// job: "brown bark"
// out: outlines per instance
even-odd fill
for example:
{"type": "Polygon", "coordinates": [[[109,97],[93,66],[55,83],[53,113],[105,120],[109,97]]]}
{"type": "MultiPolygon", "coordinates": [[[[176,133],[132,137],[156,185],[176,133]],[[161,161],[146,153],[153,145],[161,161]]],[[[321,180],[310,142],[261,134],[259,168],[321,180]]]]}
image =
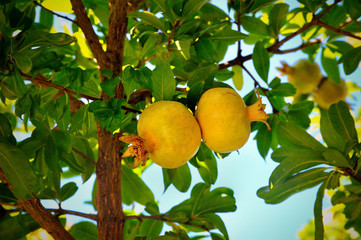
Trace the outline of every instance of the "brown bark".
{"type": "MultiPolygon", "coordinates": [[[[98,227],[99,239],[123,239],[124,215],[122,208],[121,189],[121,154],[122,144],[119,140],[119,133],[112,136],[111,133],[102,129],[98,126],[98,159],[96,167],[97,183],[97,190],[96,203],[98,211],[98,227]]],[[[71,0],[74,12],[77,18],[77,22],[83,31],[91,49],[101,69],[108,69],[112,70],[114,75],[121,73],[123,60],[124,43],[127,30],[127,0],[109,0],[109,6],[110,10],[108,34],[106,38],[107,48],[106,52],[104,52],[98,38],[93,30],[81,0],[71,0]]],[[[124,92],[122,84],[119,84],[116,88],[115,97],[119,98],[123,98],[124,92]]],[[[101,99],[109,99],[109,97],[102,92],[101,99]]]]}
{"type": "MultiPolygon", "coordinates": [[[[18,200],[19,204],[34,218],[34,220],[38,222],[42,228],[46,230],[54,239],[65,240],[75,240],[65,229],[57,218],[52,215],[44,208],[39,199],[35,198],[24,200],[18,200]]],[[[0,178],[4,184],[8,186],[8,187],[12,192],[12,188],[7,179],[1,168],[0,171],[0,178]]]]}

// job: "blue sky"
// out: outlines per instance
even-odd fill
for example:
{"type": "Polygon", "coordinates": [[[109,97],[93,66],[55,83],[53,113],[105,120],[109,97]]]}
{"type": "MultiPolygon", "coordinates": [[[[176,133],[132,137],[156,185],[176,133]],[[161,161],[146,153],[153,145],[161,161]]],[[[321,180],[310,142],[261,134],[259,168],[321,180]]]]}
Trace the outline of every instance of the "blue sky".
{"type": "MultiPolygon", "coordinates": [[[[237,208],[236,212],[220,214],[226,225],[231,239],[266,240],[283,240],[298,239],[297,232],[313,218],[313,208],[317,187],[297,194],[278,205],[268,205],[261,199],[256,196],[256,192],[259,188],[268,184],[268,179],[272,171],[277,165],[268,157],[264,161],[259,154],[252,133],[247,143],[237,152],[222,160],[218,160],[218,178],[214,187],[227,187],[233,189],[236,200],[237,208]]],[[[162,169],[154,164],[144,172],[142,178],[153,192],[159,204],[161,212],[165,212],[178,203],[189,197],[190,191],[186,193],[180,193],[172,186],[164,193],[162,169]]],[[[95,178],[93,177],[83,185],[80,179],[69,179],[63,182],[75,181],[79,187],[79,191],[71,198],[63,203],[62,208],[93,213],[93,207],[83,202],[91,200],[91,192],[95,178]]],[[[298,53],[272,56],[269,76],[271,79],[279,73],[275,68],[280,66],[280,62],[285,59],[290,65],[306,55],[298,53]]],[[[244,73],[244,88],[238,93],[243,96],[253,89],[253,81],[244,73]]],[[[192,174],[192,187],[201,180],[195,168],[191,166],[192,174]]],[[[230,60],[235,57],[236,49],[235,45],[228,50],[225,60],[230,60]]],[[[226,0],[212,2],[227,12],[226,0]]],[[[252,47],[242,44],[243,54],[252,53],[252,47]]],[[[258,78],[251,61],[247,61],[246,67],[258,78]]],[[[56,18],[58,27],[65,23],[71,29],[69,23],[62,19],[56,18]]],[[[298,46],[297,40],[286,44],[283,48],[298,46]]],[[[70,220],[74,222],[85,219],[71,216],[70,220]]],[[[52,202],[46,201],[47,207],[57,207],[52,202]]],[[[329,201],[325,197],[323,205],[330,206],[329,201]]],[[[292,7],[297,1],[285,1],[292,7]]],[[[360,76],[360,69],[358,69],[354,76],[360,76]]],[[[267,106],[266,110],[269,114],[272,110],[267,106]]]]}

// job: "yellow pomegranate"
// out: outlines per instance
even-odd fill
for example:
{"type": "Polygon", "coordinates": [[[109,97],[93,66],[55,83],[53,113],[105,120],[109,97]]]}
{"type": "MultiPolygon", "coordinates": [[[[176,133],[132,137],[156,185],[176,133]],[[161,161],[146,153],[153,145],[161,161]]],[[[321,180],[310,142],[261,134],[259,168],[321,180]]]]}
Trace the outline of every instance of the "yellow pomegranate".
{"type": "Polygon", "coordinates": [[[121,157],[135,156],[134,168],[141,163],[144,165],[148,157],[155,163],[165,168],[176,168],[181,166],[193,157],[199,149],[201,141],[201,132],[198,123],[190,111],[182,103],[171,101],[160,101],[152,104],[144,110],[139,119],[137,127],[138,135],[124,136],[120,137],[120,140],[131,144],[121,157]]]}
{"type": "Polygon", "coordinates": [[[345,101],[345,99],[347,95],[347,90],[345,81],[341,79],[341,81],[339,85],[327,78],[324,78],[321,82],[319,86],[313,92],[314,101],[316,102],[318,106],[324,109],[328,109],[332,104],[336,103],[341,100],[345,101]]]}
{"type": "Polygon", "coordinates": [[[281,73],[288,76],[288,81],[295,86],[297,94],[304,94],[312,92],[313,89],[317,87],[323,76],[322,75],[319,67],[316,63],[312,63],[306,59],[302,59],[297,62],[294,66],[289,66],[286,62],[282,62],[283,68],[277,68],[281,73]]]}
{"type": "Polygon", "coordinates": [[[201,97],[196,110],[195,115],[201,129],[203,141],[211,150],[222,153],[226,153],[234,151],[242,147],[248,140],[250,133],[250,122],[255,121],[262,121],[270,128],[266,121],[268,116],[264,111],[265,105],[261,103],[261,98],[259,97],[256,103],[250,106],[246,106],[243,100],[237,92],[229,88],[214,88],[205,92],[201,97]]]}

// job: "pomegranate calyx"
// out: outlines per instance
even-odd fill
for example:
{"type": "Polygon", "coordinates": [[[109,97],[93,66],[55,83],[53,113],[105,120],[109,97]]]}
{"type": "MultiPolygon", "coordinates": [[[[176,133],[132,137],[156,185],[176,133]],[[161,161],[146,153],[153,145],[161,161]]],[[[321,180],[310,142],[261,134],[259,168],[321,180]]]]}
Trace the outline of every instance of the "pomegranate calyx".
{"type": "Polygon", "coordinates": [[[268,130],[271,130],[271,128],[268,123],[267,120],[269,117],[264,110],[265,110],[266,104],[262,104],[262,96],[261,98],[259,92],[257,89],[256,93],[258,97],[257,101],[253,104],[249,106],[246,107],[246,109],[249,121],[251,122],[255,121],[259,121],[265,123],[267,126],[268,130]]]}
{"type": "Polygon", "coordinates": [[[295,71],[295,68],[291,66],[290,66],[285,62],[281,62],[282,66],[283,67],[276,68],[279,72],[280,70],[281,75],[280,73],[281,76],[286,75],[294,75],[295,71]]]}
{"type": "Polygon", "coordinates": [[[144,142],[142,138],[133,134],[129,136],[122,136],[118,139],[130,145],[128,147],[122,155],[122,158],[130,157],[134,156],[135,157],[133,167],[134,168],[138,167],[140,164],[145,165],[147,160],[148,154],[144,147],[144,142]]]}

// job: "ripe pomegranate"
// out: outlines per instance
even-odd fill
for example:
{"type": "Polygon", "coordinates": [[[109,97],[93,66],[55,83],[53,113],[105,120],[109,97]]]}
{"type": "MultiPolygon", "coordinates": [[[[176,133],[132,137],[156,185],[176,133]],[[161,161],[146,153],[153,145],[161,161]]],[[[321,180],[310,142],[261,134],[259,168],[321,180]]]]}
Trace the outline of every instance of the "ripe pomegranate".
{"type": "Polygon", "coordinates": [[[182,103],[171,101],[160,101],[152,104],[144,110],[139,119],[137,127],[138,135],[124,136],[120,137],[120,140],[130,144],[129,148],[124,152],[123,157],[135,156],[134,168],[141,163],[144,165],[148,157],[155,163],[165,168],[176,168],[181,166],[193,157],[199,149],[201,141],[201,132],[198,123],[190,111],[182,103]]]}
{"type": "Polygon", "coordinates": [[[250,133],[250,122],[255,121],[262,121],[271,129],[266,121],[268,116],[264,111],[265,105],[261,103],[261,98],[259,97],[256,103],[250,106],[246,106],[243,100],[237,92],[229,88],[212,88],[204,93],[201,97],[196,109],[195,115],[201,129],[203,141],[211,150],[222,153],[226,153],[234,151],[242,147],[248,140],[250,133]]]}
{"type": "Polygon", "coordinates": [[[345,81],[341,79],[341,80],[340,84],[337,84],[331,80],[327,78],[324,78],[316,89],[312,92],[314,99],[314,100],[320,108],[328,109],[332,104],[336,103],[341,100],[345,101],[345,99],[347,95],[347,90],[345,81]]]}
{"type": "Polygon", "coordinates": [[[297,94],[304,94],[312,92],[313,89],[317,87],[323,76],[322,75],[319,67],[316,63],[312,63],[306,59],[302,59],[297,62],[294,66],[289,66],[286,62],[282,62],[283,68],[277,68],[281,73],[288,76],[288,81],[295,86],[297,94]]]}

